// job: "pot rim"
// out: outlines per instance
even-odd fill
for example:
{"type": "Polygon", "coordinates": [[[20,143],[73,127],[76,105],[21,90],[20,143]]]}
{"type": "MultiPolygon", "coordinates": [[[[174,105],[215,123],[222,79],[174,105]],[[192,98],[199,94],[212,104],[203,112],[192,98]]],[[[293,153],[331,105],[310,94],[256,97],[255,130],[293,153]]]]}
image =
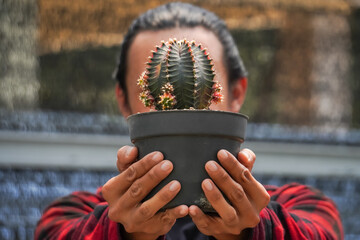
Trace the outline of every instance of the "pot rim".
{"type": "Polygon", "coordinates": [[[143,115],[159,114],[174,113],[179,113],[184,112],[189,113],[193,112],[194,113],[213,113],[217,114],[217,113],[241,116],[245,118],[247,120],[249,120],[249,118],[247,115],[240,113],[233,112],[221,110],[217,110],[199,109],[173,109],[171,110],[157,110],[146,112],[141,112],[135,113],[127,117],[127,121],[132,118],[136,116],[143,115]]]}
{"type": "Polygon", "coordinates": [[[167,136],[213,136],[232,138],[242,142],[245,137],[246,126],[248,118],[247,116],[242,114],[224,111],[204,110],[171,110],[167,111],[156,111],[134,114],[128,117],[129,134],[132,142],[152,137],[167,136]]]}

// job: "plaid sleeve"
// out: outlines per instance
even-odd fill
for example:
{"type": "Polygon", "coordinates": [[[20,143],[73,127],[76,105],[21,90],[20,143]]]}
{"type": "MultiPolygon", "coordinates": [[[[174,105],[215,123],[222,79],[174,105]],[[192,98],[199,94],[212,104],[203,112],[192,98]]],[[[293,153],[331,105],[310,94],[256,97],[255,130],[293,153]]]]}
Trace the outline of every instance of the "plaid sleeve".
{"type": "Polygon", "coordinates": [[[102,239],[106,240],[121,239],[121,229],[117,223],[112,221],[107,217],[108,207],[107,202],[101,197],[100,188],[96,194],[85,192],[75,192],[68,196],[59,199],[46,208],[43,215],[37,225],[35,232],[35,239],[77,239],[102,239]]]}
{"type": "Polygon", "coordinates": [[[253,230],[252,239],[277,239],[306,240],[310,239],[315,240],[321,240],[326,239],[339,240],[344,238],[343,230],[340,216],[333,201],[323,195],[320,191],[306,186],[293,183],[282,187],[266,186],[271,198],[269,205],[260,212],[260,223],[253,230]]]}

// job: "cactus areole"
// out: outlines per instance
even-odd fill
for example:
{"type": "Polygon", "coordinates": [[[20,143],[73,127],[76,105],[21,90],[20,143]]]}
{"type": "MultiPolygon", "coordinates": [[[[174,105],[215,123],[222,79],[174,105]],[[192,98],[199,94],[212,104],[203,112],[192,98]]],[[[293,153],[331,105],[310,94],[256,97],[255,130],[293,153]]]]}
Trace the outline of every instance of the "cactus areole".
{"type": "Polygon", "coordinates": [[[164,42],[153,51],[145,71],[138,80],[138,84],[141,88],[140,100],[148,107],[156,111],[134,114],[128,117],[129,131],[131,140],[138,149],[138,160],[155,150],[163,153],[164,157],[173,163],[174,168],[170,175],[154,188],[144,200],[151,198],[163,187],[174,179],[179,181],[182,187],[177,196],[161,209],[163,210],[183,204],[188,205],[197,205],[206,213],[216,212],[207,200],[201,188],[201,182],[208,177],[204,167],[208,160],[217,160],[217,152],[221,149],[226,149],[235,156],[240,150],[240,146],[244,139],[246,126],[248,118],[243,114],[209,110],[210,103],[219,103],[222,99],[220,83],[214,81],[214,67],[207,51],[193,41],[179,40],[171,40],[164,42]]]}

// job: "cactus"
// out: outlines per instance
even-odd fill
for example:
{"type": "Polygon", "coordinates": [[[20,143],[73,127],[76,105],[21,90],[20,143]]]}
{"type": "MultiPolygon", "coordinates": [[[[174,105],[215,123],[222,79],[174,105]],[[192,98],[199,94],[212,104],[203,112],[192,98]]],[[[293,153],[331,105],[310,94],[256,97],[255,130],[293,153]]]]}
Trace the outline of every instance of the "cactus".
{"type": "Polygon", "coordinates": [[[219,83],[214,81],[215,72],[211,59],[206,51],[200,44],[198,45],[193,41],[170,39],[168,42],[161,42],[161,45],[156,47],[151,56],[146,69],[138,80],[138,84],[141,88],[140,99],[146,107],[153,107],[157,110],[184,109],[208,109],[212,102],[217,103],[222,100],[221,87],[219,83]]]}

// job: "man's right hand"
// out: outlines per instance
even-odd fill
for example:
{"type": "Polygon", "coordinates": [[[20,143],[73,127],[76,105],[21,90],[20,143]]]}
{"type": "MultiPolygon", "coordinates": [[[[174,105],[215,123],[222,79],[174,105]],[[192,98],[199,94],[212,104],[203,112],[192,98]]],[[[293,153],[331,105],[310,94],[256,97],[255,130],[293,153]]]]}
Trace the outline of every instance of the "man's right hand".
{"type": "Polygon", "coordinates": [[[109,203],[109,210],[108,215],[110,219],[123,225],[125,229],[127,239],[136,239],[151,240],[156,238],[169,232],[177,218],[185,217],[188,213],[188,207],[184,205],[169,209],[164,212],[158,212],[161,208],[173,199],[180,190],[180,184],[177,180],[172,181],[165,186],[149,200],[141,202],[149,192],[165,178],[169,175],[173,168],[172,162],[163,159],[163,155],[159,152],[153,152],[136,162],[135,161],[138,153],[135,147],[125,146],[118,151],[117,167],[121,173],[111,179],[103,186],[102,191],[104,198],[109,203]]]}

